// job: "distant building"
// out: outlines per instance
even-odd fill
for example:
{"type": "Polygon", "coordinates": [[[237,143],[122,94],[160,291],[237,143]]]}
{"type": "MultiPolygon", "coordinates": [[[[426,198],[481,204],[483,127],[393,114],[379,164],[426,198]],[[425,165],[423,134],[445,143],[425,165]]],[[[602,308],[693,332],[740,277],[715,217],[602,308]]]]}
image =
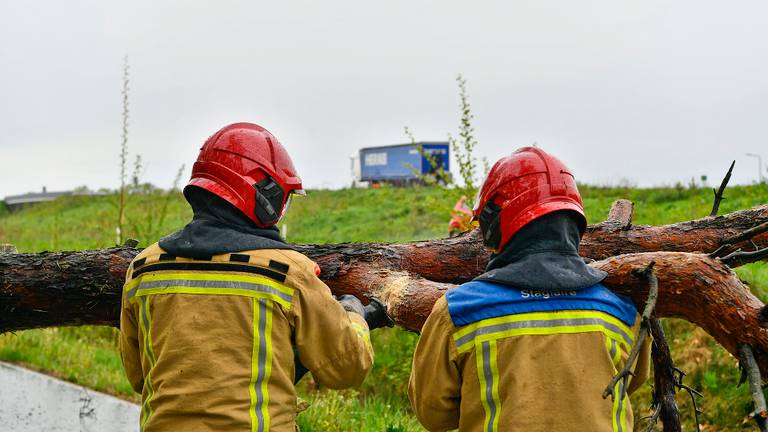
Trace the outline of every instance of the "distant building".
{"type": "Polygon", "coordinates": [[[10,212],[21,210],[19,209],[38,203],[52,201],[61,196],[80,195],[101,195],[98,193],[85,190],[48,192],[46,187],[43,187],[42,192],[19,195],[7,196],[4,200],[6,206],[10,212]]]}

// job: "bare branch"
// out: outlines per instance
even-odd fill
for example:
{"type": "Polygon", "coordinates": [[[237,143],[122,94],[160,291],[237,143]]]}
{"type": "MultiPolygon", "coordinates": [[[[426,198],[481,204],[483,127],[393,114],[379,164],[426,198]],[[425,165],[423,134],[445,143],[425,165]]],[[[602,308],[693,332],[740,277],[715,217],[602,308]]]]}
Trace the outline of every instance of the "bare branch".
{"type": "Polygon", "coordinates": [[[703,411],[699,409],[698,404],[696,397],[705,397],[702,393],[692,388],[687,385],[683,384],[683,380],[686,374],[683,371],[676,367],[673,368],[676,374],[676,387],[680,390],[684,390],[688,393],[692,403],[694,410],[694,417],[696,429],[697,432],[700,432],[699,419],[699,414],[703,413],[703,411]]]}
{"type": "Polygon", "coordinates": [[[737,267],[744,264],[758,261],[768,259],[768,247],[751,252],[745,252],[738,249],[732,253],[719,259],[730,267],[737,267]]]}
{"type": "Polygon", "coordinates": [[[749,382],[749,386],[754,405],[754,410],[749,416],[754,419],[762,432],[768,432],[768,426],[765,421],[768,417],[768,409],[762,389],[762,380],[760,371],[754,356],[754,352],[749,344],[741,344],[739,348],[740,365],[745,372],[749,382]]]}
{"type": "Polygon", "coordinates": [[[754,237],[763,233],[768,232],[768,221],[763,223],[745,231],[743,233],[727,238],[722,241],[723,245],[728,244],[735,244],[739,243],[743,241],[750,240],[754,237]]]}
{"type": "Polygon", "coordinates": [[[649,418],[649,422],[646,429],[646,432],[650,432],[654,430],[655,429],[654,427],[661,413],[662,408],[662,404],[657,404],[655,407],[654,411],[651,416],[645,418],[649,418]]]}
{"type": "Polygon", "coordinates": [[[714,251],[709,254],[709,257],[714,258],[720,258],[728,254],[733,245],[730,243],[726,243],[719,247],[714,251]]]}
{"type": "Polygon", "coordinates": [[[735,165],[735,159],[731,165],[720,186],[716,192],[713,188],[714,198],[713,206],[711,211],[710,216],[717,216],[719,210],[720,202],[724,199],[723,194],[731,177],[732,172],[735,165]]]}
{"type": "Polygon", "coordinates": [[[633,345],[627,360],[622,369],[612,379],[604,391],[602,395],[604,399],[610,396],[615,400],[616,396],[622,401],[626,395],[628,380],[633,374],[630,370],[633,366],[645,339],[648,335],[650,328],[649,320],[655,308],[658,297],[658,280],[653,270],[655,262],[651,261],[645,269],[640,269],[635,272],[636,276],[644,277],[647,281],[649,286],[649,293],[642,316],[641,326],[636,340],[633,345]],[[619,381],[622,381],[618,396],[614,392],[614,388],[619,381]]]}

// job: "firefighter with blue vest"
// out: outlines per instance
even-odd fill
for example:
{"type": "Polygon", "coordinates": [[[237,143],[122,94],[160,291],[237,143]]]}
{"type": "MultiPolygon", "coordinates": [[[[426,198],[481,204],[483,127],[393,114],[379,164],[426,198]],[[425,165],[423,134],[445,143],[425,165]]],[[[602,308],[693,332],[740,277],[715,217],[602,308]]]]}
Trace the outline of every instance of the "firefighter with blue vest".
{"type": "MultiPolygon", "coordinates": [[[[640,317],[630,299],[612,292],[600,283],[607,274],[585,264],[578,254],[579,243],[587,225],[581,198],[571,171],[559,160],[538,148],[526,146],[497,161],[481,188],[473,213],[479,223],[485,245],[494,251],[485,273],[454,289],[438,300],[424,325],[414,356],[409,386],[409,397],[419,421],[430,431],[543,431],[633,431],[632,409],[628,398],[603,399],[602,393],[613,377],[624,365],[639,328],[640,317]]],[[[647,378],[649,344],[644,344],[627,389],[617,389],[632,393],[647,378]]]]}
{"type": "Polygon", "coordinates": [[[141,252],[129,266],[122,298],[120,348],[125,371],[133,388],[142,395],[140,425],[142,431],[292,431],[296,430],[297,400],[294,382],[308,369],[320,385],[336,389],[360,385],[372,367],[373,355],[368,330],[391,323],[381,302],[373,301],[366,306],[350,295],[337,300],[319,278],[319,266],[286,243],[275,226],[287,209],[292,194],[303,194],[302,183],[286,150],[269,131],[252,123],[237,123],[224,127],[205,142],[193,167],[191,180],[183,192],[194,213],[193,220],[180,231],[168,236],[141,252]]]}

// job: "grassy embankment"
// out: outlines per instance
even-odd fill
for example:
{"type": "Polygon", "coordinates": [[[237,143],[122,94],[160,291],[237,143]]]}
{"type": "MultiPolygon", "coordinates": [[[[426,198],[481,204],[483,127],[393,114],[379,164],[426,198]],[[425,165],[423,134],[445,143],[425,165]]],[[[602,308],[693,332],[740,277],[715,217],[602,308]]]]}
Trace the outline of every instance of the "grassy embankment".
{"type": "MultiPolygon", "coordinates": [[[[449,211],[456,198],[456,192],[433,189],[384,189],[373,190],[315,191],[306,199],[296,199],[286,220],[289,240],[299,243],[327,243],[347,241],[402,241],[440,237],[444,234],[449,211]]],[[[361,389],[338,392],[314,389],[304,381],[300,394],[312,404],[299,418],[303,430],[415,431],[420,429],[408,409],[405,393],[412,351],[417,339],[416,335],[395,329],[385,329],[372,334],[377,356],[374,371],[361,389]]],[[[0,336],[0,358],[49,372],[74,382],[129,398],[135,398],[124,377],[115,345],[115,330],[106,328],[81,327],[38,330],[0,336]]],[[[13,243],[23,252],[104,247],[114,244],[114,197],[89,198],[80,197],[60,200],[15,214],[0,214],[0,243],[13,243]]],[[[690,374],[687,382],[705,392],[703,423],[711,430],[738,430],[743,414],[751,410],[746,388],[735,389],[738,376],[735,360],[701,331],[684,322],[668,319],[665,324],[676,362],[690,374]]],[[[705,216],[711,207],[711,192],[707,189],[667,188],[646,190],[582,187],[590,223],[603,219],[613,200],[620,197],[632,199],[636,204],[635,224],[663,224],[705,216]]],[[[128,211],[128,237],[141,238],[143,244],[182,226],[191,215],[179,194],[166,201],[160,194],[133,196],[128,211]],[[161,222],[158,217],[167,202],[167,215],[161,222]]],[[[720,212],[727,212],[768,202],[768,186],[730,187],[720,212]]],[[[739,275],[751,284],[756,294],[764,300],[768,298],[768,265],[754,264],[738,269],[739,275]]],[[[637,415],[647,415],[650,390],[648,385],[634,399],[637,415]]],[[[690,404],[681,396],[681,409],[689,428],[693,419],[690,404]]]]}

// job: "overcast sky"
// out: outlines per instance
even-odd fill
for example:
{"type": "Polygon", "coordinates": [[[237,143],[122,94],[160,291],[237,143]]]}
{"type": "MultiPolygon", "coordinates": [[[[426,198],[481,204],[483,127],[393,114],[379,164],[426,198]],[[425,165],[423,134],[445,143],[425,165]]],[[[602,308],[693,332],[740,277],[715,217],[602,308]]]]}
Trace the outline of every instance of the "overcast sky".
{"type": "Polygon", "coordinates": [[[301,1],[279,2],[237,1],[0,1],[0,197],[39,189],[60,190],[80,186],[113,188],[118,184],[122,61],[127,53],[131,68],[129,153],[142,155],[147,165],[142,179],[167,188],[182,163],[189,169],[203,140],[225,124],[249,120],[269,128],[287,147],[307,187],[340,187],[351,181],[349,157],[361,147],[407,142],[402,126],[409,125],[418,140],[442,140],[457,129],[459,114],[455,76],[462,72],[468,82],[480,154],[494,160],[532,142],[560,157],[583,183],[614,184],[625,181],[643,186],[671,184],[708,174],[711,183],[719,182],[731,159],[738,160],[733,181],[746,184],[757,179],[757,161],[744,155],[749,151],[768,158],[768,6],[765,1],[485,1],[301,1]]]}

